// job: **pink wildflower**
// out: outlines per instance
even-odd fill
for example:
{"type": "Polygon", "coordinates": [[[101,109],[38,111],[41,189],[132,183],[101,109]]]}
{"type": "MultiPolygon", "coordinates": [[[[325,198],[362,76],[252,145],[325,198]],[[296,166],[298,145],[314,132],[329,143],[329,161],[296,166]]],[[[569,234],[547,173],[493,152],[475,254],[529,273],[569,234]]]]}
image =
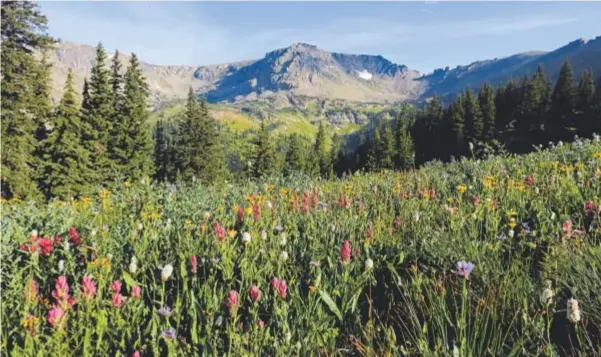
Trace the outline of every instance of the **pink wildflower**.
{"type": "Polygon", "coordinates": [[[53,243],[51,239],[47,237],[37,240],[37,244],[41,251],[41,254],[44,255],[48,256],[52,254],[53,248],[53,243]]]}
{"type": "Polygon", "coordinates": [[[96,292],[96,287],[91,277],[87,275],[83,277],[82,282],[81,293],[82,293],[85,300],[91,300],[94,296],[96,292]]]}
{"type": "Polygon", "coordinates": [[[65,313],[63,309],[59,306],[55,304],[52,309],[48,312],[47,317],[47,319],[50,325],[54,328],[61,328],[65,320],[65,313]]]}
{"type": "Polygon", "coordinates": [[[125,299],[122,295],[118,293],[114,293],[111,300],[113,308],[119,308],[125,304],[125,299]]]}
{"type": "Polygon", "coordinates": [[[253,303],[258,301],[260,299],[261,295],[261,293],[259,289],[256,285],[253,285],[250,289],[249,294],[253,303]]]}
{"type": "Polygon", "coordinates": [[[69,236],[72,240],[74,245],[77,246],[81,244],[81,237],[78,233],[75,227],[71,227],[68,234],[69,236]]]}
{"type": "Polygon", "coordinates": [[[260,327],[261,329],[264,328],[265,324],[263,321],[264,320],[259,319],[258,322],[259,329],[260,327]]]}
{"type": "Polygon", "coordinates": [[[59,302],[68,300],[70,296],[69,293],[69,285],[68,285],[66,276],[59,276],[55,284],[55,290],[51,293],[54,298],[59,302]]]}
{"type": "Polygon", "coordinates": [[[121,291],[122,284],[120,281],[116,280],[110,284],[110,288],[113,292],[117,294],[118,293],[121,291]]]}
{"type": "Polygon", "coordinates": [[[566,220],[562,225],[562,229],[565,236],[571,236],[572,230],[572,221],[570,220],[566,220]]]}
{"type": "Polygon", "coordinates": [[[255,204],[252,209],[253,211],[253,218],[256,222],[259,219],[260,215],[260,210],[259,205],[255,204]]]}
{"type": "Polygon", "coordinates": [[[226,299],[226,305],[229,311],[231,316],[235,315],[239,306],[238,299],[238,294],[236,290],[231,290],[228,295],[226,299]]]}
{"type": "Polygon", "coordinates": [[[196,274],[198,265],[197,257],[195,256],[191,256],[190,258],[191,272],[196,274]]]}
{"type": "Polygon", "coordinates": [[[131,297],[135,299],[140,297],[141,295],[141,288],[138,286],[136,285],[132,287],[131,292],[131,297]]]}

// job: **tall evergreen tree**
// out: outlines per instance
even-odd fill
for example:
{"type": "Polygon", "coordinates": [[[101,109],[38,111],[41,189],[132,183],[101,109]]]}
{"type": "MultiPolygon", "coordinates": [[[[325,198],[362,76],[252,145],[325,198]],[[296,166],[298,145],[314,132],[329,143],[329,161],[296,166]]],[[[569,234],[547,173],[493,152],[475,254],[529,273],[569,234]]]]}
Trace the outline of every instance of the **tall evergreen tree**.
{"type": "Polygon", "coordinates": [[[451,130],[453,141],[453,148],[452,152],[456,155],[463,155],[466,149],[465,122],[465,102],[464,95],[460,94],[456,100],[449,109],[451,113],[450,117],[452,122],[451,126],[451,130]]]}
{"type": "Polygon", "coordinates": [[[465,109],[465,125],[466,139],[470,142],[474,142],[479,141],[483,139],[484,127],[483,119],[481,110],[477,99],[472,90],[468,87],[465,93],[464,107],[465,109]]]}
{"type": "Polygon", "coordinates": [[[268,131],[265,126],[265,122],[261,121],[260,127],[254,143],[255,144],[254,153],[251,169],[251,175],[256,178],[268,176],[274,173],[275,161],[275,156],[272,142],[268,131]]]}
{"type": "Polygon", "coordinates": [[[2,184],[2,196],[6,198],[35,198],[39,196],[35,175],[35,166],[37,162],[34,156],[37,144],[36,133],[47,118],[41,116],[48,108],[42,102],[48,102],[48,98],[39,97],[49,83],[42,83],[48,79],[38,75],[44,72],[44,65],[34,58],[34,50],[43,52],[51,45],[52,40],[46,33],[47,18],[40,13],[36,3],[21,1],[2,1],[1,6],[1,97],[2,127],[1,136],[2,156],[1,160],[2,184]]]}
{"type": "Polygon", "coordinates": [[[124,77],[122,73],[122,66],[119,57],[119,53],[117,50],[112,58],[111,64],[109,81],[111,90],[111,97],[112,115],[108,119],[110,123],[110,139],[108,142],[109,158],[114,162],[115,166],[122,174],[126,174],[128,171],[129,156],[128,147],[132,146],[131,137],[130,139],[128,130],[129,124],[123,112],[124,90],[124,77]]]}
{"type": "Polygon", "coordinates": [[[391,127],[387,121],[382,123],[382,134],[380,143],[381,145],[380,150],[379,148],[381,159],[380,164],[380,168],[385,169],[393,169],[395,161],[395,142],[391,127]]]}
{"type": "MultiPolygon", "coordinates": [[[[127,125],[123,127],[127,141],[124,147],[126,162],[119,163],[127,177],[135,180],[153,175],[154,166],[152,158],[153,146],[151,134],[147,122],[149,116],[148,105],[149,88],[143,75],[140,69],[138,60],[136,55],[132,53],[124,78],[124,84],[123,103],[118,107],[122,107],[121,111],[120,120],[127,125]]],[[[118,124],[113,123],[115,127],[118,124]]]]}
{"type": "Polygon", "coordinates": [[[201,121],[201,131],[198,137],[204,152],[202,170],[199,176],[200,179],[204,182],[210,183],[222,178],[226,175],[225,157],[222,145],[221,146],[220,137],[216,121],[211,116],[208,111],[206,100],[203,98],[200,102],[199,109],[201,121]]]}
{"type": "Polygon", "coordinates": [[[314,172],[320,176],[325,177],[329,174],[331,170],[330,165],[330,160],[327,143],[327,139],[323,122],[320,122],[314,144],[313,148],[314,162],[314,172]]]}
{"type": "Polygon", "coordinates": [[[380,122],[374,128],[373,140],[368,141],[367,167],[368,171],[376,171],[380,169],[380,165],[382,157],[382,143],[381,137],[380,122]]]}
{"type": "Polygon", "coordinates": [[[479,90],[478,99],[479,105],[482,113],[482,117],[484,126],[483,135],[484,139],[488,142],[494,139],[496,131],[496,111],[494,89],[489,83],[485,83],[479,90]]]}
{"type": "Polygon", "coordinates": [[[166,181],[170,181],[174,179],[174,166],[175,162],[171,134],[171,129],[168,123],[161,119],[156,124],[154,132],[154,152],[153,154],[155,170],[155,179],[161,182],[166,181]]]}
{"type": "Polygon", "coordinates": [[[397,160],[398,168],[407,170],[414,166],[414,157],[415,155],[413,142],[407,122],[398,122],[399,128],[397,136],[397,160]]]}
{"type": "Polygon", "coordinates": [[[571,68],[568,62],[565,62],[562,67],[552,95],[550,126],[552,134],[551,138],[554,140],[563,140],[570,139],[570,132],[573,131],[573,121],[575,98],[573,85],[573,77],[571,68]]]}
{"type": "Polygon", "coordinates": [[[90,176],[89,167],[89,153],[82,144],[80,134],[81,127],[79,115],[79,107],[73,86],[72,70],[68,71],[64,94],[56,111],[53,128],[49,135],[43,142],[45,148],[43,176],[43,187],[47,196],[54,197],[68,198],[88,193],[91,187],[88,182],[90,176]]]}
{"type": "Polygon", "coordinates": [[[181,180],[190,181],[194,177],[198,177],[199,173],[202,168],[202,148],[198,140],[196,140],[196,134],[201,132],[201,117],[199,105],[196,96],[190,86],[188,94],[185,112],[178,125],[176,137],[176,152],[175,156],[176,160],[177,176],[181,180]]]}
{"type": "Polygon", "coordinates": [[[111,182],[113,178],[115,166],[114,162],[109,158],[109,144],[111,127],[111,123],[110,119],[113,114],[113,103],[109,72],[105,67],[106,55],[104,48],[100,42],[96,48],[96,62],[92,68],[90,81],[88,83],[88,103],[82,104],[82,123],[83,131],[82,135],[84,144],[87,150],[91,152],[91,164],[93,169],[96,174],[93,183],[95,185],[101,184],[105,185],[111,182]]]}
{"type": "Polygon", "coordinates": [[[593,110],[592,112],[595,89],[595,85],[593,79],[592,71],[585,70],[581,78],[576,92],[575,109],[575,125],[579,135],[589,136],[592,132],[590,131],[592,128],[590,124],[592,122],[593,110]]]}
{"type": "Polygon", "coordinates": [[[286,153],[284,168],[284,175],[289,176],[295,173],[303,172],[305,168],[305,162],[304,149],[301,140],[300,136],[297,134],[293,134],[288,137],[288,147],[286,153]]]}

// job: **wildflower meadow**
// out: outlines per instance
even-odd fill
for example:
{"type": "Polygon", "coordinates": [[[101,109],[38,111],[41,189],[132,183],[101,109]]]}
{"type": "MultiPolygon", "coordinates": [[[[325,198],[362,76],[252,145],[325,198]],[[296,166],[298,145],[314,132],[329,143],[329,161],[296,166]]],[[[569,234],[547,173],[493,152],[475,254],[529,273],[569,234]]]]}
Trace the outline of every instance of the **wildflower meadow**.
{"type": "Polygon", "coordinates": [[[420,169],[402,173],[357,174],[343,179],[276,178],[242,184],[155,184],[148,181],[118,185],[75,201],[32,202],[4,201],[2,216],[2,303],[1,354],[15,356],[441,356],[599,356],[601,348],[601,226],[600,213],[601,145],[597,140],[580,140],[522,156],[493,156],[482,160],[464,159],[447,164],[431,163],[420,169]]]}

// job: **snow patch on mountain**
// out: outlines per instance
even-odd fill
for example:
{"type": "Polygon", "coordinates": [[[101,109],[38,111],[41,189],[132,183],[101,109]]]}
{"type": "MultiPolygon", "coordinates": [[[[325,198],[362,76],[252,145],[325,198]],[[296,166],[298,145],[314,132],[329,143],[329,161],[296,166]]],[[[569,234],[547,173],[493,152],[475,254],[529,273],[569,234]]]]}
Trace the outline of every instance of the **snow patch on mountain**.
{"type": "Polygon", "coordinates": [[[365,70],[359,71],[356,70],[356,73],[358,77],[366,80],[371,80],[373,76],[371,73],[365,70]]]}

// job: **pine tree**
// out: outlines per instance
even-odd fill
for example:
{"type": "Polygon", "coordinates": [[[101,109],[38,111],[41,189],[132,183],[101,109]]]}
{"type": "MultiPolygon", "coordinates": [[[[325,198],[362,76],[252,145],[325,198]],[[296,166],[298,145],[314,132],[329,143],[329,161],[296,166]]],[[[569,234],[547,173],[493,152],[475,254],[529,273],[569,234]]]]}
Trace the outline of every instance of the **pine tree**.
{"type": "Polygon", "coordinates": [[[295,173],[303,172],[305,168],[305,164],[304,149],[302,145],[301,139],[298,134],[291,134],[288,139],[288,147],[286,153],[284,168],[284,175],[289,176],[295,173]]]}
{"type": "Polygon", "coordinates": [[[43,187],[47,197],[59,197],[64,199],[89,193],[91,188],[88,183],[90,175],[88,163],[89,153],[82,144],[80,134],[80,128],[79,107],[73,86],[72,70],[69,70],[62,99],[56,111],[53,128],[49,135],[43,142],[45,148],[43,176],[43,187]]]}
{"type": "Polygon", "coordinates": [[[216,121],[210,116],[205,99],[200,100],[199,110],[201,121],[200,131],[197,137],[202,148],[203,156],[202,168],[199,174],[199,179],[204,182],[208,183],[212,183],[226,175],[225,158],[221,144],[216,121]]]}
{"type": "Polygon", "coordinates": [[[112,58],[109,81],[111,90],[111,99],[112,115],[109,119],[110,123],[110,139],[108,142],[109,158],[113,161],[116,168],[123,174],[128,173],[129,153],[128,147],[132,147],[132,142],[128,132],[129,124],[126,117],[123,112],[124,90],[124,78],[122,73],[122,66],[119,57],[119,53],[117,50],[112,58]]]}
{"type": "Polygon", "coordinates": [[[547,117],[550,105],[551,88],[551,84],[544,73],[543,67],[539,65],[536,72],[533,76],[531,83],[532,83],[531,98],[531,106],[529,116],[531,116],[530,123],[532,123],[533,129],[533,135],[535,138],[535,145],[547,141],[546,129],[547,123],[547,117]]]}
{"type": "Polygon", "coordinates": [[[592,128],[590,124],[593,114],[592,110],[593,100],[595,92],[592,72],[588,70],[585,70],[579,83],[576,94],[575,113],[575,125],[579,134],[580,135],[589,136],[592,132],[590,131],[592,128]]]}
{"type": "Polygon", "coordinates": [[[201,125],[201,121],[199,107],[196,96],[190,86],[184,115],[179,120],[176,136],[176,144],[175,153],[177,177],[185,181],[190,181],[194,176],[196,178],[200,169],[199,156],[203,154],[198,146],[198,142],[195,138],[195,134],[201,131],[197,128],[201,125]]]}
{"type": "Polygon", "coordinates": [[[495,137],[496,129],[496,111],[494,89],[490,84],[486,83],[479,89],[478,100],[479,104],[482,114],[483,123],[484,125],[483,136],[486,141],[489,142],[495,137]]]}
{"type": "Polygon", "coordinates": [[[88,98],[87,103],[84,95],[84,102],[82,106],[82,125],[83,131],[82,135],[84,144],[87,150],[91,152],[91,164],[96,176],[91,184],[98,185],[107,185],[113,180],[115,164],[109,157],[109,144],[111,127],[111,123],[110,119],[113,114],[113,105],[112,92],[109,79],[109,73],[105,66],[106,56],[104,48],[100,42],[96,49],[96,62],[92,69],[90,81],[88,83],[88,98]]]}
{"type": "Polygon", "coordinates": [[[260,127],[254,142],[255,146],[251,169],[251,175],[256,178],[259,178],[273,174],[275,165],[275,156],[272,142],[269,134],[265,126],[265,122],[261,121],[260,127]]]}
{"type": "Polygon", "coordinates": [[[328,148],[327,143],[327,138],[325,132],[325,128],[322,121],[320,123],[313,148],[314,162],[314,171],[318,176],[326,177],[330,171],[330,164],[328,148]]]}
{"type": "Polygon", "coordinates": [[[465,102],[464,95],[460,94],[456,100],[449,109],[451,112],[451,121],[452,119],[451,129],[453,141],[453,152],[457,155],[462,155],[466,152],[465,131],[465,102]]]}
{"type": "Polygon", "coordinates": [[[173,180],[174,176],[173,167],[174,162],[173,157],[173,150],[169,133],[170,129],[167,123],[162,119],[156,123],[154,134],[154,151],[153,156],[155,169],[155,179],[160,182],[173,180]]]}
{"type": "Polygon", "coordinates": [[[468,87],[465,93],[464,107],[465,109],[465,127],[466,137],[469,142],[474,142],[479,141],[483,139],[484,127],[483,119],[481,110],[477,99],[472,90],[468,87]]]}
{"type": "Polygon", "coordinates": [[[381,148],[379,150],[381,153],[381,158],[380,167],[384,169],[393,169],[395,160],[395,142],[391,127],[387,121],[382,124],[381,148]]]}
{"type": "Polygon", "coordinates": [[[381,148],[382,148],[380,128],[380,123],[374,128],[373,140],[370,140],[368,143],[367,168],[370,171],[376,171],[380,169],[381,157],[381,148]]]}
{"type": "Polygon", "coordinates": [[[399,127],[397,138],[397,158],[398,168],[406,170],[412,168],[414,165],[414,156],[415,156],[413,140],[411,136],[410,131],[406,122],[400,122],[400,121],[396,123],[400,126],[399,127]]]}
{"type": "Polygon", "coordinates": [[[574,101],[575,103],[574,89],[572,85],[573,79],[571,68],[568,62],[565,62],[562,67],[552,95],[550,126],[551,132],[551,138],[554,140],[563,140],[570,139],[570,133],[573,129],[574,101]]]}
{"type": "Polygon", "coordinates": [[[48,78],[38,76],[45,71],[44,64],[37,61],[33,53],[34,49],[43,52],[51,45],[53,40],[46,34],[47,19],[39,11],[36,3],[21,1],[2,1],[1,6],[1,108],[2,115],[1,148],[2,198],[39,198],[39,191],[37,186],[35,168],[37,161],[34,155],[36,151],[36,133],[47,119],[43,113],[49,108],[43,103],[49,100],[43,93],[48,84],[43,82],[48,78]]]}
{"type": "Polygon", "coordinates": [[[136,180],[153,175],[154,167],[152,158],[153,148],[152,137],[147,122],[149,116],[148,105],[149,90],[145,79],[140,70],[138,60],[136,55],[132,53],[124,78],[124,89],[123,100],[120,119],[126,125],[123,129],[127,140],[125,145],[123,146],[125,155],[127,161],[119,163],[124,170],[125,175],[132,180],[136,180]]]}

